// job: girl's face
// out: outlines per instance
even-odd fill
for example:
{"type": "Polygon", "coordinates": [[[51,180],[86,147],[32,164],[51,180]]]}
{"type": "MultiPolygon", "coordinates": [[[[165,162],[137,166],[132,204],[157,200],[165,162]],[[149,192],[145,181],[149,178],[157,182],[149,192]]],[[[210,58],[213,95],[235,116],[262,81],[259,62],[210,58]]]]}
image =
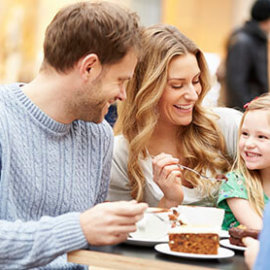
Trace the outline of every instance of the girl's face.
{"type": "Polygon", "coordinates": [[[188,54],[177,56],[173,58],[169,65],[168,69],[168,73],[167,84],[159,102],[159,112],[160,114],[159,123],[162,124],[178,126],[185,126],[190,124],[192,120],[192,115],[194,106],[202,90],[200,79],[200,69],[198,65],[196,57],[192,54],[188,54]]]}
{"type": "Polygon", "coordinates": [[[239,141],[239,149],[241,157],[243,158],[248,169],[252,170],[259,169],[266,169],[270,168],[270,130],[269,115],[269,111],[259,110],[247,112],[241,129],[241,133],[239,141]]]}

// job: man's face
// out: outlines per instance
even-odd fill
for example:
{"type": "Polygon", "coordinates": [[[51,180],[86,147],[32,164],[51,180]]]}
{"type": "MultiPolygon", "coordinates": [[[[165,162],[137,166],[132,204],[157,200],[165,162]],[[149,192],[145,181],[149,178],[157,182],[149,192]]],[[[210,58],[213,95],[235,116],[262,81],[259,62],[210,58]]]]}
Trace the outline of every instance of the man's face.
{"type": "Polygon", "coordinates": [[[90,122],[100,123],[108,111],[109,106],[114,103],[118,100],[126,100],[126,85],[129,80],[133,75],[134,70],[137,63],[137,56],[132,50],[127,53],[125,57],[115,64],[103,66],[100,74],[96,80],[88,83],[84,87],[77,92],[77,97],[75,97],[76,101],[73,102],[72,107],[76,109],[78,117],[76,118],[78,119],[90,122]]]}

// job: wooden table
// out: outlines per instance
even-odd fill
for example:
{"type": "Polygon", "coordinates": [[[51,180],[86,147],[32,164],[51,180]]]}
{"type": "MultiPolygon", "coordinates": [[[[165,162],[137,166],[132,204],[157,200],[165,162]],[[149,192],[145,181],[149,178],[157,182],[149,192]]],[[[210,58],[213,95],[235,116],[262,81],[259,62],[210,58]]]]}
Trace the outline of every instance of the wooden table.
{"type": "Polygon", "coordinates": [[[154,270],[196,270],[200,269],[207,270],[213,269],[228,270],[247,270],[244,260],[243,252],[239,251],[235,251],[235,256],[231,258],[223,259],[208,260],[189,259],[161,254],[155,251],[152,247],[134,246],[126,244],[120,244],[120,245],[100,247],[91,247],[91,250],[81,250],[70,252],[68,255],[68,262],[90,265],[92,270],[135,270],[141,269],[154,270]]]}

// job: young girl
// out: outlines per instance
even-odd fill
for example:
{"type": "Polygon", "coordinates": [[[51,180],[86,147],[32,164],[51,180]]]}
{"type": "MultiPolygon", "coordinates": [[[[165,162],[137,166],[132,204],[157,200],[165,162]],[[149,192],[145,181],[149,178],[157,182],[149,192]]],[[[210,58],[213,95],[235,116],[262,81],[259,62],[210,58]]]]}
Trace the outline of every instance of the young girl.
{"type": "Polygon", "coordinates": [[[270,95],[268,94],[251,101],[250,103],[246,104],[246,110],[243,116],[240,124],[237,159],[232,171],[227,174],[228,181],[222,184],[219,194],[218,202],[218,206],[225,209],[225,216],[222,228],[227,229],[242,224],[250,228],[261,229],[262,225],[262,214],[264,207],[270,196],[270,95]]]}

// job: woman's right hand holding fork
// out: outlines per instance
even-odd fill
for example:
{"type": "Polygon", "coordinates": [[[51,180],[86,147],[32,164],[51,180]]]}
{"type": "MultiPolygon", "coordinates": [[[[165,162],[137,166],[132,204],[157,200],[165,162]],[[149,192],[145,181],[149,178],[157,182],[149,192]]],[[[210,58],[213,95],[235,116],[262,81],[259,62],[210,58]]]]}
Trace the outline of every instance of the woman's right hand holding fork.
{"type": "Polygon", "coordinates": [[[158,185],[163,192],[164,196],[161,200],[158,206],[164,208],[169,208],[174,207],[182,203],[184,195],[182,188],[182,170],[178,167],[179,162],[179,158],[175,158],[169,154],[162,153],[152,158],[153,178],[154,182],[158,185]]]}

